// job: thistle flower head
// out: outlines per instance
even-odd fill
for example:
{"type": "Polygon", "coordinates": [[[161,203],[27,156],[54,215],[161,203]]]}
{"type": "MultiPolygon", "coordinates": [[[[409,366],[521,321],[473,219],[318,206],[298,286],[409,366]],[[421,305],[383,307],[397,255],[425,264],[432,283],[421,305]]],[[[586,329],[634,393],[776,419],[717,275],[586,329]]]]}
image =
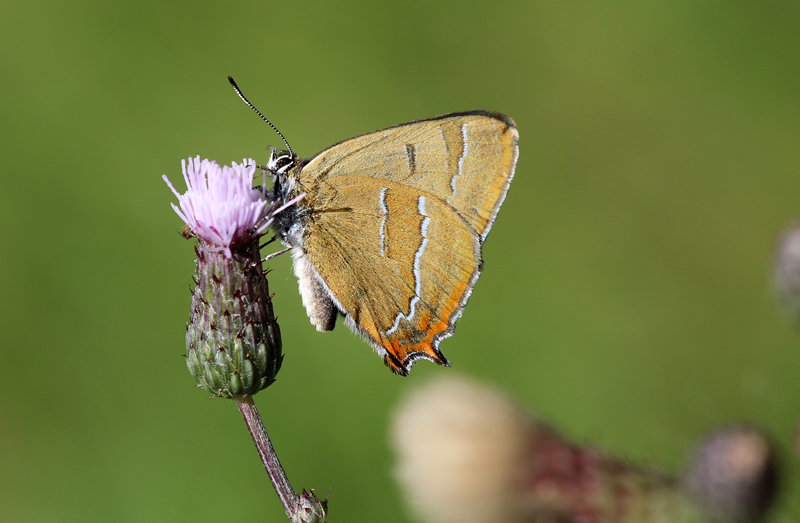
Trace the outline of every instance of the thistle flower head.
{"type": "Polygon", "coordinates": [[[215,162],[197,157],[181,163],[187,190],[183,195],[178,192],[164,175],[164,180],[178,199],[179,206],[172,204],[173,209],[187,225],[189,233],[199,239],[189,320],[186,332],[187,366],[200,387],[219,397],[232,398],[251,396],[274,382],[282,360],[280,333],[274,314],[266,276],[262,266],[259,241],[264,230],[270,226],[277,214],[300,199],[302,195],[278,207],[275,202],[268,202],[252,185],[256,166],[254,161],[246,159],[240,164],[221,167],[215,162]]]}
{"type": "Polygon", "coordinates": [[[198,156],[182,162],[182,170],[187,189],[186,193],[180,194],[163,174],[163,179],[178,199],[179,206],[172,204],[173,209],[186,224],[191,232],[203,242],[202,250],[214,252],[223,252],[228,259],[232,257],[231,246],[261,234],[272,222],[272,207],[252,185],[257,164],[251,159],[244,159],[242,164],[233,163],[229,166],[220,166],[212,160],[202,159],[198,156]]]}

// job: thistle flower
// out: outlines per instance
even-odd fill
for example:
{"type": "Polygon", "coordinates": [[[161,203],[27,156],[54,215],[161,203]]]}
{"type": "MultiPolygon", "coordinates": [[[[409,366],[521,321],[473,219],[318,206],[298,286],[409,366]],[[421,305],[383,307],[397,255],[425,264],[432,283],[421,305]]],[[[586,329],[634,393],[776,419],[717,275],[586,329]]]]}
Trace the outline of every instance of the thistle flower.
{"type": "Polygon", "coordinates": [[[199,238],[189,321],[186,328],[187,366],[200,387],[217,396],[228,398],[251,396],[274,382],[282,360],[280,330],[275,320],[267,282],[261,263],[259,241],[264,231],[272,222],[275,215],[293,202],[278,208],[264,199],[252,185],[256,166],[255,161],[246,159],[240,164],[221,167],[214,161],[202,160],[198,157],[182,162],[183,176],[188,190],[181,195],[164,175],[163,179],[179,200],[179,206],[171,205],[187,226],[185,236],[199,238]]]}
{"type": "Polygon", "coordinates": [[[273,383],[282,361],[280,330],[276,321],[260,254],[260,238],[278,213],[300,200],[304,194],[276,208],[276,202],[268,202],[252,185],[256,166],[253,160],[221,167],[213,161],[200,160],[199,156],[181,163],[187,191],[181,195],[164,175],[164,180],[178,199],[180,206],[171,205],[186,225],[184,237],[198,237],[199,245],[196,249],[195,286],[192,292],[190,319],[186,326],[187,366],[200,387],[216,396],[233,399],[239,408],[270,479],[289,519],[298,523],[324,523],[327,504],[312,494],[295,494],[277,457],[251,396],[273,383]]]}

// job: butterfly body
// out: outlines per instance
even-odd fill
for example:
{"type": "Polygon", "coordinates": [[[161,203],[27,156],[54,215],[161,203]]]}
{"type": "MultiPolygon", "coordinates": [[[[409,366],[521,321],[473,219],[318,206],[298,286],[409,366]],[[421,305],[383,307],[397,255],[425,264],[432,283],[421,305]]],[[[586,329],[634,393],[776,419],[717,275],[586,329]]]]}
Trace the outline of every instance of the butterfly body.
{"type": "Polygon", "coordinates": [[[283,243],[292,248],[293,263],[303,302],[312,324],[320,331],[333,330],[338,314],[352,330],[366,339],[394,372],[405,376],[414,362],[422,358],[449,366],[438,347],[440,340],[450,336],[482,268],[481,247],[501,205],[515,170],[518,134],[512,119],[498,113],[478,111],[450,114],[391,127],[340,142],[309,159],[301,161],[288,152],[274,151],[267,166],[274,179],[269,198],[286,202],[305,192],[304,200],[280,214],[273,227],[283,243]]]}

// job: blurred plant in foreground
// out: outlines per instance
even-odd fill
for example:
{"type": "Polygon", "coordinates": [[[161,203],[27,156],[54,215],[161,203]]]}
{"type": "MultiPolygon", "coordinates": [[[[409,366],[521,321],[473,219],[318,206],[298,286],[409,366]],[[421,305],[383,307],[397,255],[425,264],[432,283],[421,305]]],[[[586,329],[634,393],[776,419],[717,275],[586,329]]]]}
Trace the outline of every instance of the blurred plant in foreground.
{"type": "Polygon", "coordinates": [[[612,458],[595,449],[574,444],[520,408],[498,391],[463,378],[448,377],[436,380],[409,393],[401,402],[393,419],[392,437],[397,457],[397,477],[410,503],[423,520],[433,523],[742,523],[758,521],[774,500],[776,488],[775,456],[765,436],[749,427],[729,427],[713,433],[699,445],[684,476],[674,476],[612,458]]]}
{"type": "Polygon", "coordinates": [[[266,201],[252,185],[256,166],[252,159],[220,168],[215,162],[196,158],[181,163],[187,192],[181,195],[164,175],[165,181],[178,199],[180,207],[173,205],[173,209],[186,224],[185,237],[199,239],[189,321],[186,329],[187,365],[198,386],[217,396],[234,400],[243,417],[272,483],[292,523],[317,523],[325,520],[327,504],[304,490],[299,496],[295,494],[280,464],[251,397],[273,383],[282,361],[280,330],[276,321],[260,254],[260,238],[279,212],[297,201],[290,201],[280,207],[266,201]]]}

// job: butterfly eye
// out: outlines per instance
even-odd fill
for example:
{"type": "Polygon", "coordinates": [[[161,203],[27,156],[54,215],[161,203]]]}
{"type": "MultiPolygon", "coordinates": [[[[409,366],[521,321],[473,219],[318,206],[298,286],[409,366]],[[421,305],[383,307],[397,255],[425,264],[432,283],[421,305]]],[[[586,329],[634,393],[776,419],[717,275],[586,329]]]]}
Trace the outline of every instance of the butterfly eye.
{"type": "Polygon", "coordinates": [[[267,170],[276,175],[283,175],[294,165],[295,157],[287,151],[279,150],[272,150],[266,166],[267,170]]]}

